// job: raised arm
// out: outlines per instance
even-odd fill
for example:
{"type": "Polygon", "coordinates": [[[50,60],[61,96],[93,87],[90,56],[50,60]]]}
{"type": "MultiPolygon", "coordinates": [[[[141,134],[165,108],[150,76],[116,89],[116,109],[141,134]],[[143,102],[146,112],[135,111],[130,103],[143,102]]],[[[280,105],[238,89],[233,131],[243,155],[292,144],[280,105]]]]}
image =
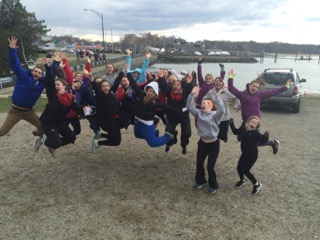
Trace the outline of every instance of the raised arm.
{"type": "Polygon", "coordinates": [[[201,66],[202,62],[202,58],[201,57],[198,61],[197,72],[199,85],[200,87],[204,85],[205,82],[203,78],[202,71],[202,64],[201,66]]]}
{"type": "Polygon", "coordinates": [[[192,90],[187,99],[186,107],[187,107],[191,114],[195,116],[199,110],[196,108],[194,99],[194,95],[199,92],[200,89],[199,86],[195,86],[192,90]]]}
{"type": "Polygon", "coordinates": [[[126,57],[126,64],[128,65],[127,72],[127,73],[130,72],[131,66],[131,57],[132,51],[130,49],[126,49],[127,56],[126,57]]]}
{"type": "Polygon", "coordinates": [[[128,73],[127,76],[130,83],[130,85],[135,93],[136,93],[136,95],[140,97],[140,95],[144,94],[143,93],[143,90],[140,89],[132,75],[132,73],[128,73]]]}
{"type": "Polygon", "coordinates": [[[268,90],[267,91],[259,92],[260,94],[260,98],[262,99],[269,98],[269,97],[277,95],[285,91],[289,88],[292,81],[291,79],[288,79],[287,83],[283,86],[280,87],[280,88],[268,90]]]}
{"type": "Polygon", "coordinates": [[[241,91],[240,91],[236,88],[234,87],[233,82],[233,81],[235,74],[234,70],[231,69],[228,73],[228,90],[235,96],[240,99],[241,95],[242,97],[241,91]]]}
{"type": "Polygon", "coordinates": [[[164,74],[163,70],[160,69],[159,72],[158,77],[159,75],[159,77],[157,81],[159,85],[159,88],[164,92],[166,96],[169,96],[171,91],[170,87],[169,87],[165,78],[164,79],[164,74]]]}
{"type": "Polygon", "coordinates": [[[146,53],[141,71],[138,81],[137,80],[138,84],[139,84],[143,83],[147,81],[146,78],[146,72],[149,65],[149,59],[150,59],[152,55],[149,51],[148,53],[146,53]]]}
{"type": "Polygon", "coordinates": [[[8,38],[9,44],[8,52],[9,60],[10,65],[13,71],[17,77],[17,81],[20,81],[26,77],[27,73],[27,71],[23,68],[22,67],[18,57],[17,50],[18,47],[17,44],[18,39],[14,36],[10,37],[12,38],[8,38]]]}
{"type": "Polygon", "coordinates": [[[65,56],[64,54],[62,57],[62,63],[63,63],[62,65],[64,70],[66,74],[66,80],[69,85],[71,85],[73,82],[73,72],[70,67],[68,61],[68,60],[65,56]]]}
{"type": "Polygon", "coordinates": [[[90,58],[87,56],[86,57],[86,63],[85,70],[87,70],[90,74],[92,70],[92,66],[90,58]]]}
{"type": "Polygon", "coordinates": [[[57,93],[56,94],[55,82],[54,75],[50,66],[49,61],[47,58],[43,58],[42,60],[45,65],[46,71],[45,79],[46,93],[48,99],[51,100],[55,98],[57,93]]]}
{"type": "Polygon", "coordinates": [[[115,80],[113,85],[112,86],[110,90],[111,91],[115,93],[116,93],[119,86],[122,78],[123,78],[124,74],[126,71],[128,67],[128,64],[125,64],[123,67],[122,71],[119,73],[115,80]]]}

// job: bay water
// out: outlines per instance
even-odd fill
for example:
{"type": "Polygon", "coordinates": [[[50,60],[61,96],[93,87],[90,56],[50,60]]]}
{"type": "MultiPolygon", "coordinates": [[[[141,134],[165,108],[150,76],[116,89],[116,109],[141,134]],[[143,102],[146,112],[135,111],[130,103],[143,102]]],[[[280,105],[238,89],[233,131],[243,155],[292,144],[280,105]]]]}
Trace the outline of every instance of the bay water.
{"type": "MultiPolygon", "coordinates": [[[[258,75],[268,68],[292,68],[297,71],[301,79],[306,79],[306,83],[302,83],[302,88],[305,94],[311,93],[315,93],[320,94],[320,64],[318,64],[318,59],[309,61],[305,60],[296,60],[293,58],[278,58],[275,63],[274,58],[264,58],[263,63],[224,63],[226,72],[225,82],[227,85],[227,72],[232,68],[235,72],[234,85],[240,90],[245,89],[246,84],[250,82],[255,79],[258,75]]],[[[177,72],[184,71],[190,72],[193,70],[197,71],[197,62],[194,63],[172,64],[163,63],[165,64],[159,63],[152,65],[152,67],[159,68],[170,68],[176,70],[177,72]]],[[[211,73],[214,77],[219,76],[220,68],[218,63],[202,63],[202,73],[204,77],[206,73],[211,73]]]]}

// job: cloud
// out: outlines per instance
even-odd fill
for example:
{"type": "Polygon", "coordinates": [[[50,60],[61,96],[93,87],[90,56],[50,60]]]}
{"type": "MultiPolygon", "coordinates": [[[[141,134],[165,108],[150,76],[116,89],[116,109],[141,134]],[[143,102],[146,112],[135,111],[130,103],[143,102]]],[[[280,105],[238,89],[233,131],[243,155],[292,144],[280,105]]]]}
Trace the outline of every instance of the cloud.
{"type": "Polygon", "coordinates": [[[316,7],[311,7],[315,4],[310,0],[301,1],[295,0],[273,0],[259,1],[255,0],[241,1],[236,0],[214,1],[201,0],[195,1],[188,0],[178,1],[164,0],[160,1],[150,0],[141,0],[129,1],[125,0],[111,1],[98,0],[81,3],[75,0],[69,1],[56,0],[54,1],[20,0],[29,12],[35,12],[38,20],[45,20],[45,24],[51,29],[50,35],[61,35],[68,34],[78,36],[90,36],[93,40],[101,39],[101,19],[93,12],[82,10],[88,7],[103,14],[107,42],[111,40],[111,28],[115,40],[127,33],[145,33],[149,32],[169,36],[181,37],[189,41],[206,40],[255,41],[259,42],[278,41],[296,43],[317,43],[313,33],[315,27],[320,21],[316,7]],[[304,37],[299,36],[302,30],[304,37]]]}

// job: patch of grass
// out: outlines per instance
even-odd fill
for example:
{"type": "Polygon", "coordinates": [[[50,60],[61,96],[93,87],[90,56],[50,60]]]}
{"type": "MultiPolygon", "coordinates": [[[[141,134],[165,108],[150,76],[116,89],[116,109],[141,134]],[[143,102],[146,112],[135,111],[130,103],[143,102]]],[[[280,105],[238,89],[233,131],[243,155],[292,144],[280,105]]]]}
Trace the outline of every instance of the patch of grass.
{"type": "MultiPolygon", "coordinates": [[[[11,98],[0,98],[0,113],[4,113],[8,112],[11,106],[11,98]]],[[[37,102],[34,108],[35,108],[37,112],[43,112],[44,109],[48,101],[46,98],[40,98],[37,102]]]]}

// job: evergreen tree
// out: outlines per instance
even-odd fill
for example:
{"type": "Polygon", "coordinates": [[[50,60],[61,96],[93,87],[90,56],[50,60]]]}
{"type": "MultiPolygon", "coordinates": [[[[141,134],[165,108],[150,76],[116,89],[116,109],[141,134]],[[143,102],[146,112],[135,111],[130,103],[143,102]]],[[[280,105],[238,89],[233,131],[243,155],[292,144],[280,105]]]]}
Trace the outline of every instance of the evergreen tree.
{"type": "Polygon", "coordinates": [[[20,0],[1,0],[0,5],[0,33],[1,31],[0,40],[0,75],[8,74],[10,70],[8,62],[7,50],[8,46],[8,37],[12,36],[16,36],[18,39],[18,50],[21,61],[26,67],[28,66],[27,57],[37,54],[37,47],[41,42],[41,38],[51,29],[47,29],[46,25],[44,25],[45,20],[37,20],[35,14],[27,12],[26,8],[20,3],[20,0]]]}

